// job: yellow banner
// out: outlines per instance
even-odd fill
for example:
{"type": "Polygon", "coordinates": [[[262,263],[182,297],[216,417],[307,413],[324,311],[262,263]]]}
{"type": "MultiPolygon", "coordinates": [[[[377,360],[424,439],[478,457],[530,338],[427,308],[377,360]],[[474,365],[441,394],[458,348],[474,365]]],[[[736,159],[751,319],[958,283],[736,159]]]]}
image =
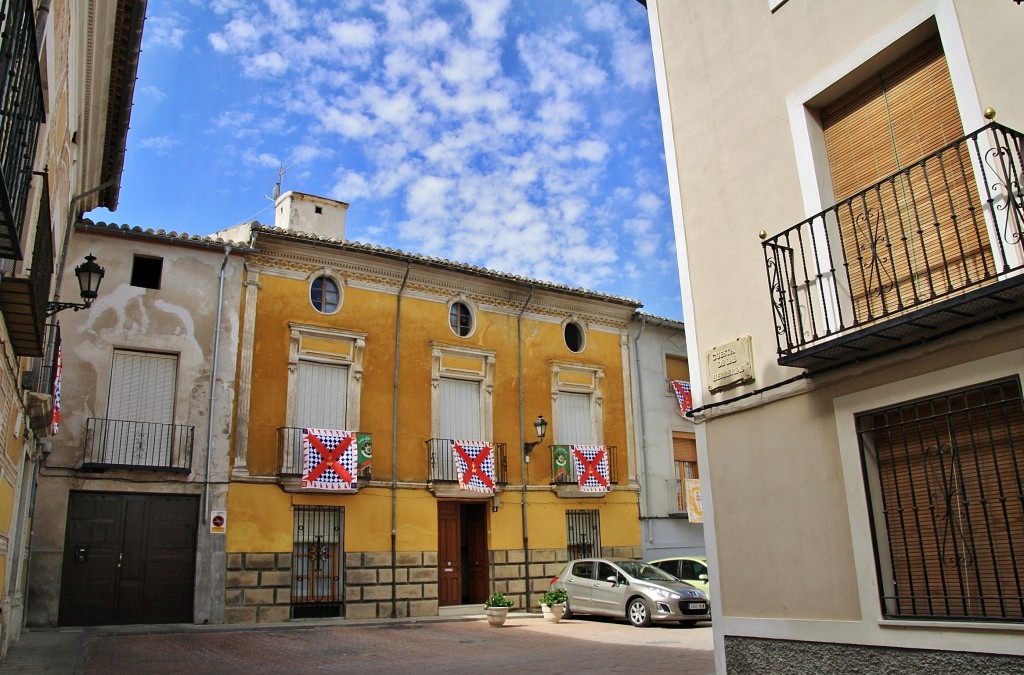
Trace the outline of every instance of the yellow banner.
{"type": "Polygon", "coordinates": [[[687,508],[688,520],[691,522],[704,523],[703,517],[700,479],[692,479],[686,478],[685,483],[687,502],[687,508]]]}

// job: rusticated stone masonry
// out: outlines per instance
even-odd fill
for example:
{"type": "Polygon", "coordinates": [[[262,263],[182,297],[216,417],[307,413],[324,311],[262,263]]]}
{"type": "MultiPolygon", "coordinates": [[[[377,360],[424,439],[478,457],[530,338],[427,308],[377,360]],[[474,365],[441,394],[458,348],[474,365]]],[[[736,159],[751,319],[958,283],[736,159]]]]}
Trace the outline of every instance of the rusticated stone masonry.
{"type": "MultiPolygon", "coordinates": [[[[393,569],[390,551],[348,553],[344,555],[343,589],[344,617],[350,619],[386,618],[392,615],[392,590],[395,590],[394,611],[398,618],[433,616],[438,614],[437,551],[399,552],[393,569]]],[[[280,622],[289,620],[291,597],[291,552],[268,553],[228,553],[225,591],[225,624],[280,622]]],[[[500,592],[511,598],[518,609],[536,609],[553,576],[559,573],[567,561],[566,549],[537,549],[529,551],[529,580],[527,576],[526,555],[522,549],[490,551],[491,577],[491,592],[500,592]],[[526,593],[528,581],[530,592],[528,602],[526,593]]],[[[641,554],[640,547],[610,547],[603,550],[605,556],[620,558],[638,558],[641,554]]]]}
{"type": "Polygon", "coordinates": [[[289,619],[291,596],[291,552],[283,553],[228,553],[227,558],[227,570],[225,584],[225,623],[232,624],[277,622],[289,619]]]}
{"type": "Polygon", "coordinates": [[[345,617],[351,619],[381,618],[392,616],[392,586],[395,591],[395,614],[398,618],[432,616],[438,615],[438,579],[436,551],[411,552],[398,552],[393,573],[391,551],[345,553],[345,617]]]}

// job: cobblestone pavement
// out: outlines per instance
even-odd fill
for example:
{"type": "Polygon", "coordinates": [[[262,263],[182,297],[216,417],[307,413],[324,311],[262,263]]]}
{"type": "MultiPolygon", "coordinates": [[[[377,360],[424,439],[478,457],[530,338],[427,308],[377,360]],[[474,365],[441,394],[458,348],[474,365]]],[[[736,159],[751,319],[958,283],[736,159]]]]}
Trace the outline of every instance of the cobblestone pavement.
{"type": "Polygon", "coordinates": [[[327,672],[365,673],[492,673],[663,672],[703,675],[714,672],[714,657],[710,623],[693,628],[665,624],[637,630],[625,622],[594,618],[575,618],[551,624],[536,616],[511,614],[504,627],[492,628],[482,619],[452,621],[393,621],[356,625],[276,626],[272,628],[185,630],[174,632],[126,633],[84,632],[70,638],[77,653],[74,670],[36,669],[23,660],[19,667],[15,648],[9,656],[9,663],[0,672],[71,672],[91,674],[142,673],[304,673],[327,672]]]}

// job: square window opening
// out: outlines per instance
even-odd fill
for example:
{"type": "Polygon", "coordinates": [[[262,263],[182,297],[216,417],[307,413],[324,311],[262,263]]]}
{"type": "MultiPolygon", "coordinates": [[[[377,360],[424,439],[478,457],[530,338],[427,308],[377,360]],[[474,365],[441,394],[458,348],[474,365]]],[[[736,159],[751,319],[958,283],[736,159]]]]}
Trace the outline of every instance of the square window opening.
{"type": "Polygon", "coordinates": [[[158,289],[161,287],[163,258],[155,258],[135,255],[133,259],[132,269],[130,282],[131,286],[154,289],[158,289]]]}

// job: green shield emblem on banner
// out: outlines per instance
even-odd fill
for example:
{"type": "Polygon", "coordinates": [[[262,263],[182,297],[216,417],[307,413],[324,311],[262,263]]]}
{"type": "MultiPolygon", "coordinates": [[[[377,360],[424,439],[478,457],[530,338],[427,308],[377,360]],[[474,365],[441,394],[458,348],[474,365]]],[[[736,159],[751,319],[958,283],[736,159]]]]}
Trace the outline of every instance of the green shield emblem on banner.
{"type": "Polygon", "coordinates": [[[370,472],[372,467],[372,434],[368,433],[356,433],[357,445],[357,470],[359,473],[370,472]]]}
{"type": "Polygon", "coordinates": [[[554,445],[552,448],[552,473],[554,481],[568,481],[570,478],[569,468],[570,454],[570,448],[566,445],[554,445]]]}

